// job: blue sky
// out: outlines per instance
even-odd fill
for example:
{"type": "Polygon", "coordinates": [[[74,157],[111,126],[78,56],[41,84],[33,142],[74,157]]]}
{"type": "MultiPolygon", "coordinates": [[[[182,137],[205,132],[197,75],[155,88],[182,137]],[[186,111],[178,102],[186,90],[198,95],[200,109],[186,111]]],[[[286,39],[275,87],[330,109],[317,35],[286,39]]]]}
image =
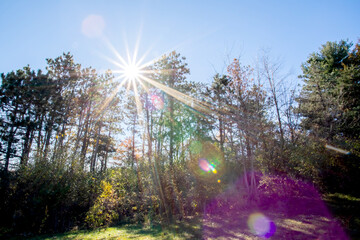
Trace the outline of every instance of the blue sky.
{"type": "Polygon", "coordinates": [[[189,79],[194,81],[209,82],[216,72],[225,73],[228,60],[240,56],[243,64],[252,64],[263,49],[270,49],[272,58],[279,58],[283,65],[283,71],[293,73],[289,81],[296,81],[297,75],[301,73],[300,66],[312,52],[316,51],[327,41],[338,41],[345,38],[355,43],[360,36],[360,13],[360,1],[249,1],[185,1],[146,1],[113,1],[109,0],[99,1],[16,1],[6,0],[0,2],[0,54],[0,72],[7,72],[21,68],[29,64],[33,69],[44,68],[46,64],[45,58],[54,58],[70,50],[76,61],[85,67],[91,66],[100,71],[107,69],[116,69],[115,65],[105,60],[102,56],[117,59],[103,39],[109,40],[122,56],[126,54],[124,40],[128,42],[130,53],[134,49],[136,40],[140,37],[139,52],[140,56],[149,51],[146,60],[150,60],[174,49],[187,58],[191,73],[189,79]],[[82,29],[84,20],[91,15],[100,16],[104,22],[101,35],[89,38],[82,29]]]}

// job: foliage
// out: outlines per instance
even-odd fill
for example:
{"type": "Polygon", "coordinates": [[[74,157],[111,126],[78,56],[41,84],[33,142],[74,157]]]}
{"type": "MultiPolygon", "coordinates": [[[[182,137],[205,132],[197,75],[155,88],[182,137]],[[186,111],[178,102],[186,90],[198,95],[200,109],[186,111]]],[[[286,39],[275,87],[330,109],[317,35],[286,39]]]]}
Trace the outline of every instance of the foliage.
{"type": "Polygon", "coordinates": [[[304,84],[299,95],[293,90],[289,99],[278,93],[278,81],[269,62],[264,63],[264,72],[243,64],[236,58],[228,66],[226,75],[215,74],[212,84],[203,84],[187,81],[186,77],[190,72],[185,58],[175,52],[168,53],[147,68],[138,85],[130,81],[124,90],[110,71],[100,74],[91,68],[84,68],[68,53],[54,59],[47,59],[46,72],[31,70],[29,66],[3,75],[0,90],[0,145],[1,167],[0,202],[1,225],[15,232],[58,232],[80,227],[97,228],[122,222],[143,223],[150,227],[159,223],[168,223],[203,214],[206,206],[233,185],[241,188],[241,197],[247,201],[266,200],[290,204],[292,198],[315,198],[317,188],[324,193],[337,192],[359,197],[359,190],[353,187],[355,182],[360,181],[359,98],[359,42],[352,50],[350,42],[327,42],[318,52],[311,54],[302,67],[304,84]],[[270,86],[270,92],[263,86],[267,81],[270,86]]]}
{"type": "Polygon", "coordinates": [[[90,209],[87,214],[85,221],[91,228],[95,228],[99,227],[106,226],[117,220],[118,216],[116,211],[118,203],[118,199],[111,184],[103,180],[101,183],[101,194],[96,200],[94,204],[90,209]]]}
{"type": "Polygon", "coordinates": [[[359,66],[352,56],[356,56],[357,52],[355,51],[350,55],[350,44],[345,41],[338,42],[329,42],[322,46],[319,53],[313,53],[303,66],[303,73],[302,77],[305,82],[303,89],[298,99],[299,105],[298,111],[304,116],[302,123],[305,129],[312,129],[314,134],[319,137],[332,141],[338,136],[352,137],[359,132],[348,129],[352,125],[355,129],[358,124],[356,118],[350,116],[358,115],[358,103],[354,95],[359,88],[358,77],[359,66]],[[345,124],[344,121],[351,124],[345,124]]]}
{"type": "Polygon", "coordinates": [[[356,193],[352,186],[354,181],[358,179],[358,172],[360,168],[359,157],[355,146],[358,138],[359,110],[360,103],[355,95],[358,91],[359,87],[358,43],[353,51],[350,50],[351,44],[345,41],[338,42],[328,42],[323,46],[318,53],[311,54],[308,60],[303,66],[303,73],[302,77],[305,83],[298,99],[299,106],[296,111],[301,114],[302,118],[301,124],[304,130],[303,140],[294,150],[303,149],[304,156],[298,156],[295,162],[304,164],[298,168],[306,169],[313,168],[318,173],[311,180],[321,184],[322,189],[329,191],[340,191],[356,193]],[[329,145],[348,150],[350,154],[345,154],[340,152],[334,148],[325,150],[325,146],[329,145]]]}
{"type": "MultiPolygon", "coordinates": [[[[1,208],[3,224],[9,219],[13,219],[11,226],[20,231],[40,232],[57,231],[63,231],[83,221],[83,214],[89,207],[91,203],[92,189],[92,179],[90,174],[82,171],[74,172],[69,169],[60,169],[50,163],[44,163],[34,166],[29,166],[20,170],[17,176],[11,176],[9,180],[9,189],[1,188],[2,194],[7,191],[5,203],[1,208]]],[[[7,180],[2,178],[2,184],[7,180]]]]}

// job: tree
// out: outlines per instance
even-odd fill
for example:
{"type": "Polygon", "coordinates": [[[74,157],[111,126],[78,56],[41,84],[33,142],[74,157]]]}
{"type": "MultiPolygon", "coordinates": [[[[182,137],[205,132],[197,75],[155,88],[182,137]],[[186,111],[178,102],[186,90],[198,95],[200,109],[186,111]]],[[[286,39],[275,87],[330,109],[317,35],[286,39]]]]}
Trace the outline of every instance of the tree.
{"type": "Polygon", "coordinates": [[[280,135],[280,141],[281,151],[283,150],[285,141],[284,137],[283,120],[282,122],[281,109],[280,102],[278,94],[278,85],[281,81],[283,79],[277,79],[279,78],[279,74],[280,64],[278,63],[271,63],[269,57],[267,56],[263,56],[262,61],[262,65],[263,69],[262,73],[269,85],[270,89],[271,99],[275,108],[276,114],[280,135]]]}
{"type": "Polygon", "coordinates": [[[325,157],[319,158],[311,158],[310,164],[308,165],[319,171],[319,178],[325,188],[338,190],[337,186],[341,186],[342,191],[353,191],[351,180],[358,179],[359,163],[359,151],[358,144],[359,128],[360,102],[358,97],[359,92],[359,47],[357,43],[354,50],[350,49],[352,44],[345,41],[338,42],[328,42],[321,47],[319,51],[310,55],[306,63],[303,64],[303,73],[302,77],[304,84],[299,97],[296,99],[299,105],[296,111],[302,116],[301,124],[305,132],[303,138],[310,139],[318,152],[322,152],[325,157]],[[332,148],[326,152],[326,145],[328,149],[330,145],[348,150],[350,154],[341,154],[332,148]]]}
{"type": "Polygon", "coordinates": [[[217,118],[218,124],[218,139],[222,152],[224,152],[224,146],[226,134],[225,126],[225,116],[221,113],[226,107],[226,99],[228,95],[227,89],[230,79],[225,75],[216,74],[213,78],[213,82],[210,88],[207,89],[207,93],[206,93],[209,97],[214,106],[214,109],[212,109],[215,113],[215,117],[217,118]]]}
{"type": "Polygon", "coordinates": [[[297,101],[299,104],[298,112],[303,116],[302,125],[305,129],[310,130],[317,137],[323,138],[330,142],[333,141],[335,136],[340,136],[343,132],[341,126],[344,113],[343,108],[344,104],[342,96],[347,95],[342,87],[343,81],[342,75],[344,68],[343,61],[349,56],[351,44],[344,41],[337,42],[328,42],[322,47],[318,53],[311,54],[307,61],[302,66],[303,74],[301,77],[304,81],[304,85],[297,101]]]}
{"type": "MultiPolygon", "coordinates": [[[[153,76],[154,79],[168,87],[185,93],[187,92],[186,86],[187,84],[185,80],[186,79],[186,75],[190,73],[189,69],[187,67],[187,63],[185,63],[186,57],[180,57],[180,55],[174,51],[169,54],[164,56],[152,66],[152,70],[156,71],[158,73],[153,76]]],[[[168,127],[167,135],[169,140],[169,161],[171,165],[174,160],[174,154],[175,140],[177,132],[176,126],[177,120],[176,121],[177,116],[176,114],[179,104],[181,105],[181,103],[174,101],[173,96],[167,95],[168,101],[167,99],[169,111],[165,113],[165,123],[167,123],[168,127]]]]}
{"type": "Polygon", "coordinates": [[[253,69],[249,66],[241,66],[239,59],[235,59],[228,67],[228,71],[230,78],[229,86],[228,89],[230,97],[227,103],[230,109],[229,114],[231,120],[236,124],[237,132],[235,136],[239,143],[239,148],[234,151],[240,150],[243,157],[244,179],[250,194],[256,193],[256,184],[254,172],[255,151],[260,142],[259,140],[263,130],[263,121],[265,121],[265,103],[266,97],[265,92],[261,89],[261,85],[256,85],[253,81],[253,69]],[[248,183],[247,174],[247,168],[249,167],[251,172],[250,177],[250,183],[248,183]]]}
{"type": "Polygon", "coordinates": [[[350,138],[356,139],[360,137],[360,77],[360,40],[355,46],[353,50],[349,53],[347,58],[343,60],[342,65],[344,67],[341,73],[339,85],[339,96],[342,100],[343,120],[340,128],[344,135],[350,138]]]}
{"type": "Polygon", "coordinates": [[[26,94],[24,91],[24,81],[28,77],[30,69],[26,68],[23,70],[18,70],[16,73],[12,72],[6,75],[2,74],[1,99],[2,124],[1,139],[5,149],[1,152],[5,154],[3,170],[7,174],[10,162],[10,158],[16,156],[17,150],[16,143],[20,141],[20,134],[16,134],[21,131],[21,129],[24,120],[26,99],[24,99],[26,94]]]}

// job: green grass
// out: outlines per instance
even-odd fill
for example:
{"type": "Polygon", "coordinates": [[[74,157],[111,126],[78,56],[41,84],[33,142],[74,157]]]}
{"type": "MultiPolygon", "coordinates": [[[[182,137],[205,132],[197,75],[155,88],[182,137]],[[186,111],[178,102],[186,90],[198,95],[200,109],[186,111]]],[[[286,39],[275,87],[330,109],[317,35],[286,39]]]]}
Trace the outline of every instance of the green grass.
{"type": "MultiPolygon", "coordinates": [[[[225,231],[224,234],[229,234],[224,227],[234,224],[238,226],[231,234],[240,238],[249,239],[260,239],[251,234],[246,224],[248,217],[252,212],[245,210],[239,212],[236,218],[224,219],[209,218],[205,221],[198,217],[184,219],[168,225],[154,225],[154,226],[130,224],[93,230],[76,230],[60,234],[48,235],[44,235],[33,237],[27,237],[26,239],[38,240],[63,239],[81,240],[90,239],[150,239],[172,239],[176,240],[185,239],[201,239],[205,225],[210,233],[225,231]]],[[[277,210],[273,209],[266,214],[275,222],[277,228],[276,239],[288,239],[288,236],[295,236],[305,238],[315,237],[322,233],[326,233],[332,228],[334,220],[328,219],[322,216],[312,215],[302,215],[286,216],[277,210]]],[[[350,195],[336,193],[332,194],[327,194],[322,197],[333,214],[342,224],[347,231],[351,239],[360,239],[360,199],[350,195]]],[[[24,239],[25,236],[17,236],[12,240],[24,239]]],[[[1,229],[5,232],[6,229],[1,229]]]]}
{"type": "Polygon", "coordinates": [[[337,193],[331,193],[333,194],[328,194],[323,197],[327,205],[336,218],[337,217],[345,228],[346,228],[350,235],[355,239],[360,239],[360,198],[355,197],[347,194],[337,193]]]}
{"type": "Polygon", "coordinates": [[[112,227],[94,230],[90,231],[86,231],[82,230],[49,236],[50,235],[31,238],[33,240],[39,240],[62,239],[82,240],[91,239],[125,239],[123,240],[132,239],[139,239],[143,240],[148,239],[185,239],[184,237],[176,236],[175,234],[161,228],[160,226],[151,228],[143,228],[137,225],[126,225],[119,227],[112,227]]]}
{"type": "MultiPolygon", "coordinates": [[[[170,225],[165,228],[160,225],[155,226],[151,227],[146,227],[139,225],[130,224],[114,227],[103,228],[94,230],[81,230],[71,231],[66,233],[51,235],[44,235],[33,237],[29,237],[25,239],[32,240],[42,240],[65,239],[72,240],[103,239],[101,240],[110,239],[120,239],[124,240],[131,239],[150,240],[155,239],[168,240],[197,239],[198,237],[200,226],[196,224],[192,225],[191,224],[187,225],[177,223],[170,225]]],[[[24,239],[24,236],[19,236],[10,239],[14,239],[12,240],[24,239]]]]}
{"type": "Polygon", "coordinates": [[[336,198],[340,200],[347,201],[352,201],[359,202],[360,204],[360,198],[355,197],[353,196],[340,193],[331,193],[333,194],[328,194],[324,197],[327,199],[336,199],[336,198]]]}

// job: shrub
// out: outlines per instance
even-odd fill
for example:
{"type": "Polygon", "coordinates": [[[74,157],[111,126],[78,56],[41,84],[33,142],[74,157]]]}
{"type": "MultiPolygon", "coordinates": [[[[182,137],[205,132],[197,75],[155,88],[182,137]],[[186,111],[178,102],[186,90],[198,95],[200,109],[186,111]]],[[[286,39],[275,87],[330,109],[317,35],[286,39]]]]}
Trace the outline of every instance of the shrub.
{"type": "Polygon", "coordinates": [[[101,181],[101,190],[102,192],[88,212],[86,216],[85,220],[89,227],[93,228],[110,225],[113,221],[117,220],[119,216],[117,212],[118,202],[118,198],[111,184],[105,181],[101,181]]]}

